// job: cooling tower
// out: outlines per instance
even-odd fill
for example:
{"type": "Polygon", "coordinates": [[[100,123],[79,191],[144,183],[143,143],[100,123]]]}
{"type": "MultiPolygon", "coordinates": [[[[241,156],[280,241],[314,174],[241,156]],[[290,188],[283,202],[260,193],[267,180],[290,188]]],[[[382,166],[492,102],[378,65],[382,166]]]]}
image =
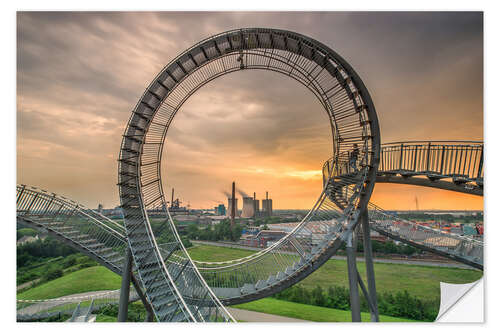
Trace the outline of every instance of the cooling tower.
{"type": "MultiPolygon", "coordinates": [[[[230,217],[231,216],[232,206],[232,199],[230,198],[228,198],[228,208],[226,212],[226,215],[230,217]]],[[[236,197],[235,202],[235,216],[238,216],[238,200],[236,197]]]]}
{"type": "Polygon", "coordinates": [[[255,213],[254,206],[254,201],[252,197],[243,197],[243,204],[242,213],[241,217],[245,218],[249,218],[254,217],[254,211],[255,213]]]}
{"type": "Polygon", "coordinates": [[[260,209],[260,201],[258,200],[254,200],[254,211],[255,215],[259,215],[260,209]]]}
{"type": "Polygon", "coordinates": [[[266,192],[266,199],[263,199],[262,202],[262,210],[263,216],[272,216],[272,199],[269,199],[268,196],[268,192],[266,192]]]}
{"type": "Polygon", "coordinates": [[[259,200],[256,199],[256,194],[255,191],[253,195],[254,207],[254,217],[256,217],[260,216],[259,211],[260,211],[259,200]]]}

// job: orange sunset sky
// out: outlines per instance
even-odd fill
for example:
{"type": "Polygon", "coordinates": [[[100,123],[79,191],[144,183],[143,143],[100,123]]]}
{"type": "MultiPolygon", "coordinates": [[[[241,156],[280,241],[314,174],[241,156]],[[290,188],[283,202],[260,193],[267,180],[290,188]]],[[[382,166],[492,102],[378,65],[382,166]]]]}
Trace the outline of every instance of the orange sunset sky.
{"type": "MultiPolygon", "coordinates": [[[[410,140],[483,140],[483,18],[481,13],[397,12],[349,13],[211,12],[111,13],[20,12],[17,16],[17,182],[35,186],[61,194],[94,208],[101,202],[107,209],[119,204],[117,181],[117,159],[122,135],[131,111],[151,80],[174,57],[203,38],[229,29],[254,26],[280,28],[299,32],[325,43],[346,59],[360,75],[370,92],[377,110],[383,142],[410,140]]],[[[183,203],[195,208],[208,208],[227,201],[224,191],[230,192],[231,181],[235,180],[239,189],[260,199],[269,191],[275,209],[309,209],[322,191],[321,166],[331,153],[331,135],[326,115],[313,95],[293,79],[271,72],[246,70],[224,76],[206,85],[187,101],[174,119],[167,136],[162,166],[164,190],[169,195],[172,185],[183,203]]],[[[421,209],[483,209],[483,198],[441,190],[401,185],[377,184],[371,201],[386,209],[415,209],[415,196],[421,209]]]]}

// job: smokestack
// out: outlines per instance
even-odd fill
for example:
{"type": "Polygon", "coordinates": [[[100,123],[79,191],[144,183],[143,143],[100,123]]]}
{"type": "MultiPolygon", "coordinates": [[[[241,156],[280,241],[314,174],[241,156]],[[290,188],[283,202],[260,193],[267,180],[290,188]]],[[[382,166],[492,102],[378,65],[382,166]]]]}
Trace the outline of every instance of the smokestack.
{"type": "Polygon", "coordinates": [[[174,188],[172,188],[171,201],[171,206],[173,209],[174,201],[174,188]]]}
{"type": "Polygon", "coordinates": [[[266,200],[268,200],[268,191],[266,191],[266,200]]]}
{"type": "Polygon", "coordinates": [[[235,183],[233,180],[232,187],[232,202],[233,204],[231,210],[231,229],[233,229],[235,217],[236,212],[235,198],[235,183]]]}

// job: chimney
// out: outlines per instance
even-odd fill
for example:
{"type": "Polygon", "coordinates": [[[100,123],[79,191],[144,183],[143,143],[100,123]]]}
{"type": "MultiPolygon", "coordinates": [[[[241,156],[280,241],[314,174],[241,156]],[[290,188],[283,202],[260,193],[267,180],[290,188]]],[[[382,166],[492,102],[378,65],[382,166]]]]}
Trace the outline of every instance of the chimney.
{"type": "Polygon", "coordinates": [[[174,203],[174,188],[172,188],[171,201],[171,206],[173,209],[174,203]]]}
{"type": "Polygon", "coordinates": [[[266,191],[266,200],[268,200],[268,191],[266,191]]]}
{"type": "Polygon", "coordinates": [[[232,202],[233,204],[231,210],[231,229],[233,228],[234,224],[235,217],[236,211],[235,212],[236,207],[235,202],[235,183],[233,180],[232,187],[232,202]]]}

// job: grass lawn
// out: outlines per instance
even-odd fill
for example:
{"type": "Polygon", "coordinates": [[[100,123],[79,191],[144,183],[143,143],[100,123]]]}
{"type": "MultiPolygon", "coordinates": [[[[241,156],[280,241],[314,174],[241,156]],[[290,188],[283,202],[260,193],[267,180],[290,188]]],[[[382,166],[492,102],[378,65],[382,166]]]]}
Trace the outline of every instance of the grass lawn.
{"type": "MultiPolygon", "coordinates": [[[[421,298],[439,298],[439,282],[458,283],[466,283],[474,281],[482,276],[482,272],[474,270],[397,264],[375,263],[375,270],[378,292],[393,292],[407,290],[412,295],[421,298]]],[[[93,266],[66,275],[25,291],[18,294],[18,299],[47,299],[91,291],[120,289],[121,277],[102,266],[93,266]]],[[[350,321],[350,312],[268,298],[236,306],[238,308],[314,321],[325,321],[329,322],[340,321],[350,321]]],[[[348,287],[346,264],[345,260],[329,260],[324,265],[300,283],[303,287],[312,288],[319,285],[325,289],[332,285],[348,287]]],[[[238,258],[253,253],[254,251],[204,245],[199,245],[188,250],[193,259],[205,261],[220,261],[238,258]]],[[[404,319],[385,316],[381,316],[381,321],[409,321],[404,319]]],[[[361,275],[365,274],[365,263],[361,262],[357,264],[361,275]]],[[[100,315],[97,321],[110,321],[111,319],[100,315]]],[[[365,313],[362,318],[369,321],[369,314],[365,313]]]]}
{"type": "Polygon", "coordinates": [[[196,244],[196,246],[188,249],[189,253],[193,260],[212,262],[231,260],[241,258],[250,255],[256,251],[224,247],[215,246],[200,244],[196,244]]]}
{"type": "MultiPolygon", "coordinates": [[[[351,315],[350,311],[339,310],[291,302],[270,298],[266,298],[243,304],[232,306],[236,308],[271,314],[317,322],[351,322],[351,315]]],[[[382,322],[413,322],[413,320],[406,319],[381,315],[379,320],[382,322]]],[[[370,322],[370,314],[362,312],[362,321],[370,322]]]]}
{"type": "Polygon", "coordinates": [[[102,266],[94,266],[77,271],[30,289],[17,295],[17,299],[50,299],[73,294],[86,292],[90,291],[109,290],[119,289],[121,285],[121,277],[106,268],[102,266]]]}
{"type": "MultiPolygon", "coordinates": [[[[482,276],[482,272],[477,270],[467,269],[398,264],[380,263],[374,263],[375,274],[378,292],[390,292],[408,290],[409,293],[420,298],[435,297],[440,298],[440,282],[455,283],[469,283],[477,280],[482,276]]],[[[324,265],[299,283],[302,287],[313,288],[318,285],[322,286],[324,289],[333,284],[341,286],[348,287],[347,265],[345,260],[328,260],[324,265]]],[[[220,261],[234,259],[251,254],[255,251],[205,245],[200,245],[194,248],[188,250],[193,259],[203,261],[220,261]]],[[[364,262],[358,262],[357,266],[361,276],[365,279],[365,266],[364,262]]]]}

